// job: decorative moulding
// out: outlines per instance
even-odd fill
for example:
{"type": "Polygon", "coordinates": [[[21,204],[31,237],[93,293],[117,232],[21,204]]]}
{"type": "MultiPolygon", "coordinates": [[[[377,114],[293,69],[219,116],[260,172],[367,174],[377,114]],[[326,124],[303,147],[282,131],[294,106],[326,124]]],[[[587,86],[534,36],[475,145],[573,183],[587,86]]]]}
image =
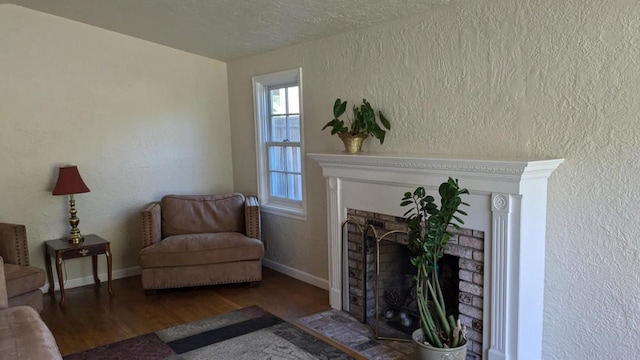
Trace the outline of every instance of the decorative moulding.
{"type": "Polygon", "coordinates": [[[345,166],[377,167],[381,168],[405,170],[426,170],[445,173],[458,172],[499,175],[512,175],[543,176],[557,167],[564,159],[537,160],[533,159],[506,159],[474,157],[430,155],[374,154],[359,153],[355,154],[335,153],[309,153],[308,155],[324,168],[323,164],[331,165],[336,167],[345,166]]]}

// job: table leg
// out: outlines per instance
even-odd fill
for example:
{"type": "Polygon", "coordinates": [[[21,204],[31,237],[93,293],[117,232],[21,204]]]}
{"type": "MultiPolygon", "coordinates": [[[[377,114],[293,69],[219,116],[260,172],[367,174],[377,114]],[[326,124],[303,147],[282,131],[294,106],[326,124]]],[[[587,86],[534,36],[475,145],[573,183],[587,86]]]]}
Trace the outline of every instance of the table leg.
{"type": "Polygon", "coordinates": [[[98,270],[97,255],[93,255],[92,258],[92,265],[94,281],[95,285],[100,286],[100,280],[98,276],[98,270]]]}
{"type": "Polygon", "coordinates": [[[114,296],[113,290],[112,287],[112,255],[110,251],[110,246],[111,245],[107,244],[105,253],[107,260],[107,266],[108,282],[107,280],[108,285],[108,289],[110,296],[114,296]]]}
{"type": "Polygon", "coordinates": [[[45,258],[45,264],[48,283],[49,284],[48,293],[52,296],[54,296],[54,292],[55,290],[53,276],[51,262],[51,258],[47,251],[46,246],[45,248],[44,254],[45,258]]]}
{"type": "Polygon", "coordinates": [[[62,264],[63,260],[62,258],[62,254],[58,252],[56,252],[56,268],[59,284],[61,296],[60,302],[60,306],[64,308],[65,296],[64,283],[63,279],[62,264]]]}

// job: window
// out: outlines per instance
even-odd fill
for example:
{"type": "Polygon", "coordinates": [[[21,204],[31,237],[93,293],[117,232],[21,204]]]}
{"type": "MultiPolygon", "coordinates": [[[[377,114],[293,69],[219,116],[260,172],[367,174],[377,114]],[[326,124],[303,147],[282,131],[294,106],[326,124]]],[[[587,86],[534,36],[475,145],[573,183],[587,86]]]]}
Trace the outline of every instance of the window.
{"type": "Polygon", "coordinates": [[[305,220],[306,212],[303,166],[302,107],[301,94],[300,69],[295,69],[253,77],[257,147],[259,195],[263,211],[305,220]]]}

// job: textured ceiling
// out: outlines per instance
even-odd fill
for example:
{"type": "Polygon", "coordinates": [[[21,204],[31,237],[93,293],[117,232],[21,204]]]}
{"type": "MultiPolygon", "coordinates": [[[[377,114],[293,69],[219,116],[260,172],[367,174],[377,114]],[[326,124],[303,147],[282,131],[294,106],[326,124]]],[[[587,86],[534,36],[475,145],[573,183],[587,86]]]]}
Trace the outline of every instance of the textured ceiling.
{"type": "Polygon", "coordinates": [[[153,0],[5,0],[0,3],[10,3],[74,20],[197,54],[224,61],[242,57],[389,21],[428,11],[438,4],[448,3],[448,0],[153,0]]]}

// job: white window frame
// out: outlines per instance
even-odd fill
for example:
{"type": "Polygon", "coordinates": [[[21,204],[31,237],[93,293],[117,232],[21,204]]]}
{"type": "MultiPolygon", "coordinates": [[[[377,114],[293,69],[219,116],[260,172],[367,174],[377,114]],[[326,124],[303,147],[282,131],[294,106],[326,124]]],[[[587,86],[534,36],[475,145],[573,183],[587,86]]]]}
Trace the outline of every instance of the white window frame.
{"type": "Polygon", "coordinates": [[[254,99],[256,143],[256,152],[258,184],[258,195],[261,207],[261,211],[300,220],[306,220],[307,213],[306,208],[307,197],[306,190],[304,135],[302,80],[302,68],[296,68],[273,73],[261,75],[252,77],[254,99]],[[302,185],[302,201],[289,200],[270,196],[268,162],[268,151],[267,147],[269,123],[269,87],[293,83],[297,83],[299,88],[300,134],[300,153],[302,185]]]}

